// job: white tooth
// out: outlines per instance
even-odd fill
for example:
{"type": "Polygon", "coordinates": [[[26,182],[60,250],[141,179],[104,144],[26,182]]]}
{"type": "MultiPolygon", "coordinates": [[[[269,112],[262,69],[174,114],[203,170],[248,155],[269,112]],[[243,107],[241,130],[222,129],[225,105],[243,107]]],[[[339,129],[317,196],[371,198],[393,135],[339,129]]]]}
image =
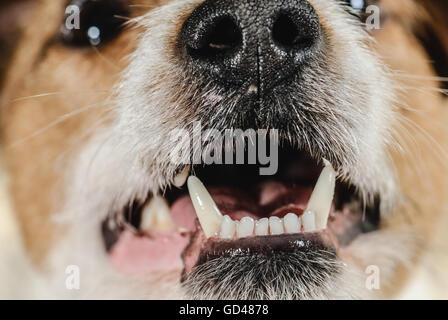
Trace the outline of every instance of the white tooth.
{"type": "Polygon", "coordinates": [[[179,188],[180,188],[184,185],[186,181],[190,170],[190,166],[189,165],[185,167],[174,179],[174,185],[179,188]]]}
{"type": "Polygon", "coordinates": [[[277,235],[282,234],[284,233],[283,224],[281,219],[275,216],[273,216],[269,218],[270,234],[273,235],[277,235]]]}
{"type": "Polygon", "coordinates": [[[305,211],[313,211],[315,215],[316,220],[316,224],[315,226],[317,230],[325,229],[327,225],[327,222],[331,207],[334,194],[336,175],[336,173],[331,164],[326,160],[324,160],[325,166],[321,173],[315,186],[305,211]]]}
{"type": "Polygon", "coordinates": [[[224,216],[221,223],[220,236],[223,239],[233,239],[235,232],[236,228],[236,224],[228,215],[224,216]]]}
{"type": "Polygon", "coordinates": [[[315,217],[315,215],[313,211],[309,211],[308,209],[302,216],[302,224],[305,232],[311,232],[316,230],[315,217]]]}
{"type": "Polygon", "coordinates": [[[254,230],[254,223],[255,225],[254,219],[253,219],[249,217],[245,217],[241,219],[237,226],[237,234],[238,238],[242,238],[251,236],[253,234],[254,230]]]}
{"type": "Polygon", "coordinates": [[[288,213],[283,219],[285,231],[287,233],[293,234],[294,233],[300,233],[301,227],[301,223],[300,219],[296,214],[292,213],[288,213]]]}
{"type": "Polygon", "coordinates": [[[269,219],[267,218],[263,218],[257,221],[256,220],[255,229],[255,234],[258,236],[265,236],[269,234],[268,232],[269,224],[269,219]]]}
{"type": "Polygon", "coordinates": [[[140,227],[141,230],[148,231],[152,230],[154,231],[167,232],[173,230],[175,226],[171,216],[171,212],[169,206],[167,202],[163,197],[156,195],[150,201],[143,209],[142,212],[140,227]]]}
{"type": "Polygon", "coordinates": [[[206,237],[209,238],[217,235],[220,229],[222,219],[222,215],[209,193],[200,180],[197,177],[191,176],[188,179],[187,184],[190,196],[198,218],[201,226],[206,237]]]}

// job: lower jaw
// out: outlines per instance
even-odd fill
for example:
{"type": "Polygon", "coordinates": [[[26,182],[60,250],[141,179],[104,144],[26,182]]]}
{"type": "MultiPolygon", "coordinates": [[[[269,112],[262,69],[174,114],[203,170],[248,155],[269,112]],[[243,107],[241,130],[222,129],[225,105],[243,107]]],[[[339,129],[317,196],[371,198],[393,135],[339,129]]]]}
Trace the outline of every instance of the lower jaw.
{"type": "MultiPolygon", "coordinates": [[[[269,256],[271,254],[279,253],[312,252],[317,250],[332,252],[336,256],[339,251],[347,246],[361,234],[376,229],[367,227],[362,217],[354,216],[348,208],[337,212],[332,209],[326,229],[315,232],[304,232],[293,234],[289,234],[262,236],[253,236],[239,239],[227,240],[214,237],[207,239],[204,234],[197,220],[181,219],[175,219],[176,225],[175,231],[169,232],[137,232],[133,230],[123,229],[114,243],[109,249],[109,257],[112,264],[117,270],[126,274],[136,275],[140,274],[174,272],[178,273],[184,280],[194,267],[215,259],[222,259],[230,256],[255,255],[269,256]]],[[[191,211],[193,210],[191,202],[188,200],[191,211]]],[[[297,209],[303,212],[304,207],[297,209]]]]}
{"type": "Polygon", "coordinates": [[[303,253],[320,251],[331,252],[336,256],[340,246],[340,237],[332,229],[331,222],[329,228],[316,232],[262,236],[255,236],[234,240],[228,240],[213,238],[207,239],[197,223],[195,231],[181,232],[143,234],[136,234],[128,230],[122,232],[120,238],[110,250],[109,257],[112,264],[119,272],[131,275],[139,275],[172,272],[178,273],[184,281],[195,267],[199,267],[212,260],[240,256],[262,256],[267,258],[278,253],[284,254],[303,253]]]}

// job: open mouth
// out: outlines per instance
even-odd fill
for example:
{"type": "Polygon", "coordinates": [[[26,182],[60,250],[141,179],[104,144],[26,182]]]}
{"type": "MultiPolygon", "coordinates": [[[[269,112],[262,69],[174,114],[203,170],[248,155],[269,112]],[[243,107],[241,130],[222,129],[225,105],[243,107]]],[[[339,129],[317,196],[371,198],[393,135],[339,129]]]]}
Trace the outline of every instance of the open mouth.
{"type": "Polygon", "coordinates": [[[268,258],[275,256],[301,253],[306,255],[320,251],[336,255],[339,248],[346,246],[360,234],[376,230],[379,226],[379,199],[367,205],[356,191],[356,187],[337,178],[337,172],[329,162],[313,160],[306,152],[283,146],[279,151],[277,174],[270,176],[259,176],[259,165],[202,165],[183,167],[173,182],[174,186],[163,194],[132,202],[121,211],[110,215],[104,222],[102,228],[104,241],[112,262],[120,269],[126,272],[136,273],[173,270],[183,271],[183,279],[202,265],[218,259],[242,256],[260,256],[268,258]]]}

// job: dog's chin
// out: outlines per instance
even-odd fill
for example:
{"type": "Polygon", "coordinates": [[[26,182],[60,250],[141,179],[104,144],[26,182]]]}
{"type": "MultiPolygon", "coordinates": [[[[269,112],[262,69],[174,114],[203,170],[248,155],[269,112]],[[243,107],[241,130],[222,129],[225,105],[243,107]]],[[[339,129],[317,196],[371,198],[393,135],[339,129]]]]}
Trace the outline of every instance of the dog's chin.
{"type": "MultiPolygon", "coordinates": [[[[150,194],[145,198],[130,201],[128,205],[108,216],[102,223],[103,242],[111,262],[120,272],[132,275],[160,274],[169,271],[179,276],[179,280],[188,297],[197,298],[270,299],[304,299],[329,297],[342,275],[347,273],[346,265],[337,254],[362,235],[379,229],[381,195],[366,199],[355,185],[337,178],[328,224],[321,228],[302,225],[296,230],[288,230],[284,217],[292,213],[303,220],[309,199],[324,167],[323,163],[314,159],[305,151],[291,146],[283,145],[279,151],[279,169],[274,176],[259,176],[260,165],[198,165],[189,167],[189,172],[202,181],[222,214],[235,221],[249,217],[256,221],[275,219],[282,221],[281,231],[277,233],[270,231],[265,233],[255,230],[249,235],[241,236],[236,232],[225,238],[219,235],[207,236],[197,217],[194,204],[188,193],[187,185],[167,188],[161,195],[150,194]]],[[[341,288],[339,294],[347,296],[352,295],[341,288]]],[[[179,169],[180,175],[185,176],[185,169],[179,169]]]]}

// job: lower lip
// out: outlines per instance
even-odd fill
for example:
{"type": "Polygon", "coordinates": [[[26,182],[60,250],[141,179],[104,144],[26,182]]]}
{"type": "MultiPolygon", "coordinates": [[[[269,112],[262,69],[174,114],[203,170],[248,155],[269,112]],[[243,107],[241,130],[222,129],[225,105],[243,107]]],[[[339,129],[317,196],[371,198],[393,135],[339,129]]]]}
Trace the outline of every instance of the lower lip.
{"type": "Polygon", "coordinates": [[[329,251],[336,251],[336,247],[332,237],[328,230],[324,230],[317,232],[304,233],[249,237],[236,240],[206,239],[200,229],[194,236],[183,254],[184,266],[183,278],[189,274],[193,267],[198,266],[210,260],[229,256],[242,255],[262,255],[268,257],[280,252],[285,253],[302,252],[321,249],[329,251]]]}
{"type": "Polygon", "coordinates": [[[192,268],[212,259],[218,258],[228,255],[243,254],[259,254],[268,256],[276,252],[286,252],[322,249],[331,250],[336,250],[336,244],[334,238],[328,230],[310,233],[292,234],[286,234],[275,236],[258,236],[229,241],[230,240],[206,239],[201,229],[198,227],[195,233],[190,232],[183,234],[176,232],[168,234],[157,234],[141,236],[128,231],[123,231],[118,242],[113,247],[109,255],[112,264],[121,272],[133,275],[151,273],[162,273],[173,272],[185,276],[189,274],[192,268]]]}

